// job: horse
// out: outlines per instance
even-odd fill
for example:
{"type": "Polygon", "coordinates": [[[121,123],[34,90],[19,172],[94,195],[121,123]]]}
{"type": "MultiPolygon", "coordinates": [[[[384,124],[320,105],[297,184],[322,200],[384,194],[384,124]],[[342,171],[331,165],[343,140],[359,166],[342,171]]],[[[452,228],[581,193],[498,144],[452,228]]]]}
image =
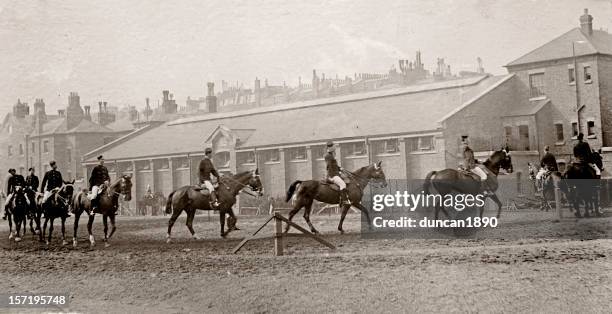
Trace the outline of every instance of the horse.
{"type": "MultiPolygon", "coordinates": [[[[481,185],[480,178],[475,178],[475,175],[470,172],[453,169],[446,169],[439,171],[431,171],[426,176],[423,188],[425,194],[429,194],[430,188],[434,187],[443,198],[447,195],[456,192],[466,194],[475,195],[483,192],[481,185]]],[[[512,173],[513,169],[510,155],[504,149],[494,152],[483,164],[483,169],[488,174],[487,179],[487,183],[491,193],[485,196],[490,198],[497,204],[498,210],[496,217],[499,219],[501,212],[502,204],[495,192],[498,187],[497,177],[501,169],[505,169],[508,173],[512,173]]],[[[438,204],[435,207],[434,217],[437,221],[440,209],[449,217],[447,210],[438,204]]],[[[480,217],[482,218],[484,206],[480,207],[480,217]]]]}
{"type": "Polygon", "coordinates": [[[584,203],[585,207],[584,217],[590,217],[589,211],[593,211],[597,216],[601,215],[599,208],[599,199],[598,195],[599,187],[599,181],[594,169],[589,164],[583,163],[577,163],[575,162],[568,165],[566,172],[561,177],[562,183],[560,186],[561,190],[565,193],[570,203],[574,210],[574,215],[580,219],[582,216],[579,208],[581,203],[584,203]]]}
{"type": "Polygon", "coordinates": [[[132,183],[130,175],[123,175],[109,186],[103,186],[98,197],[98,206],[96,210],[92,211],[91,202],[87,196],[89,191],[85,188],[75,196],[73,202],[73,212],[75,216],[73,240],[73,247],[77,247],[78,243],[77,236],[78,226],[80,217],[85,211],[89,216],[87,227],[89,236],[90,247],[95,247],[95,239],[92,230],[92,228],[96,213],[102,214],[104,229],[104,236],[105,248],[110,246],[109,240],[116,231],[115,219],[118,207],[117,206],[120,195],[124,200],[129,202],[131,198],[132,183]],[[108,232],[108,221],[110,218],[111,228],[110,235],[108,232]]]}
{"type": "Polygon", "coordinates": [[[541,197],[540,210],[544,210],[548,211],[551,208],[549,204],[549,200],[554,200],[555,198],[554,191],[555,187],[554,183],[554,179],[552,175],[554,171],[547,169],[544,175],[539,179],[537,179],[537,175],[540,170],[536,166],[531,163],[528,163],[529,175],[529,180],[532,181],[534,187],[535,195],[541,197]],[[541,195],[538,194],[541,192],[541,195]]]}
{"type": "Polygon", "coordinates": [[[210,199],[208,194],[204,195],[202,189],[197,186],[184,186],[170,193],[167,198],[166,207],[166,213],[171,215],[168,223],[167,238],[167,242],[171,243],[171,231],[173,226],[177,219],[184,210],[187,214],[187,218],[186,225],[190,232],[193,239],[199,239],[193,228],[193,222],[195,215],[197,209],[204,210],[218,210],[221,230],[220,235],[224,238],[233,230],[239,230],[235,226],[236,219],[232,207],[235,203],[237,194],[245,187],[249,187],[252,191],[257,192],[259,196],[263,196],[263,187],[259,175],[258,169],[251,171],[247,171],[231,176],[222,176],[219,180],[219,185],[216,191],[218,201],[220,205],[215,209],[210,206],[210,199]],[[225,229],[225,216],[227,213],[230,217],[228,221],[228,230],[226,234],[225,229]]]}
{"type": "Polygon", "coordinates": [[[25,188],[18,186],[14,189],[13,199],[9,205],[8,203],[7,219],[9,223],[9,240],[14,239],[15,242],[19,242],[22,240],[21,235],[21,227],[23,224],[24,236],[26,232],[26,218],[28,207],[26,200],[25,188]],[[16,234],[14,234],[12,227],[14,222],[16,230],[16,234]]]}
{"type": "Polygon", "coordinates": [[[27,218],[29,221],[30,230],[33,235],[39,235],[42,243],[41,226],[41,222],[42,212],[41,208],[37,205],[37,199],[39,195],[43,195],[28,187],[26,187],[26,195],[30,201],[30,205],[27,212],[27,218]],[[34,223],[37,226],[34,229],[34,223]]]}
{"type": "Polygon", "coordinates": [[[74,179],[72,182],[65,184],[60,188],[54,189],[45,203],[42,202],[43,196],[38,194],[37,201],[37,205],[45,217],[40,238],[44,240],[47,224],[50,222],[48,233],[48,238],[46,241],[47,246],[50,242],[52,237],[54,220],[57,218],[61,218],[62,245],[65,245],[69,243],[65,240],[65,223],[67,214],[72,201],[74,190],[74,179]]]}
{"type": "MultiPolygon", "coordinates": [[[[290,201],[294,193],[296,193],[296,200],[292,210],[290,211],[288,219],[291,220],[304,207],[304,218],[313,233],[320,233],[312,224],[309,217],[312,209],[312,205],[314,200],[329,204],[339,204],[339,192],[336,186],[329,183],[316,180],[310,180],[306,181],[296,180],[290,186],[286,194],[286,202],[290,201]]],[[[382,161],[361,168],[354,172],[346,172],[351,179],[347,184],[347,189],[351,205],[342,205],[342,210],[338,230],[342,233],[344,233],[342,226],[347,213],[351,206],[353,206],[360,210],[366,217],[370,228],[372,223],[367,209],[361,203],[364,189],[371,180],[381,184],[383,188],[387,186],[384,172],[381,165],[382,161]]],[[[287,223],[285,234],[289,231],[290,227],[287,223]]]]}

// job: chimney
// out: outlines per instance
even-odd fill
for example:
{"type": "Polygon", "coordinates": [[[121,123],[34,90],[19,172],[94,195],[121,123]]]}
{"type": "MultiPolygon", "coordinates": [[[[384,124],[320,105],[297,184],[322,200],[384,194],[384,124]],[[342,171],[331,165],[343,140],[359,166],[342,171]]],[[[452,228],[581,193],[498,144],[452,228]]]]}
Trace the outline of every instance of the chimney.
{"type": "Polygon", "coordinates": [[[104,112],[107,113],[108,113],[107,104],[107,103],[105,100],[103,103],[104,108],[104,112]]]}
{"type": "Polygon", "coordinates": [[[588,13],[588,9],[586,7],[584,10],[584,14],[580,17],[580,21],[581,29],[584,34],[589,36],[593,34],[593,24],[592,26],[593,17],[588,13]]]}
{"type": "Polygon", "coordinates": [[[87,106],[84,106],[84,112],[85,110],[84,119],[85,119],[89,121],[91,121],[91,117],[90,110],[91,107],[89,105],[85,105],[87,106]]]}
{"type": "Polygon", "coordinates": [[[69,102],[68,106],[66,110],[66,126],[68,130],[72,129],[78,125],[84,117],[83,109],[80,105],[80,99],[79,95],[75,92],[71,92],[69,98],[69,102]]]}
{"type": "Polygon", "coordinates": [[[254,90],[255,96],[254,94],[256,106],[260,106],[261,104],[261,91],[260,80],[256,77],[254,85],[254,90]]]}
{"type": "Polygon", "coordinates": [[[99,111],[97,111],[101,114],[103,111],[103,102],[99,101],[101,102],[98,102],[99,107],[99,111]]]}
{"type": "Polygon", "coordinates": [[[163,99],[165,100],[169,100],[169,92],[168,90],[164,90],[163,92],[162,90],[163,95],[163,99]]]}
{"type": "Polygon", "coordinates": [[[312,85],[313,93],[313,94],[315,98],[318,97],[319,93],[319,80],[316,73],[316,70],[313,69],[312,85]]]}
{"type": "Polygon", "coordinates": [[[207,108],[209,113],[212,113],[217,112],[217,98],[214,93],[214,83],[212,82],[208,82],[207,84],[208,94],[206,97],[206,102],[207,108]]]}

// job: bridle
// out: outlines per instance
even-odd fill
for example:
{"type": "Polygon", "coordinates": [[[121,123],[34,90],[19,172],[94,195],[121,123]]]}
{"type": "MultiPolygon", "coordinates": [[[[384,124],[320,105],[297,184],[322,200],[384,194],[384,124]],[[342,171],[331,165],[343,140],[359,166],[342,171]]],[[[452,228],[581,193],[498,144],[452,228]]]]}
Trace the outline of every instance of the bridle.
{"type": "MultiPolygon", "coordinates": [[[[346,174],[358,180],[357,185],[361,187],[361,186],[365,187],[370,181],[375,180],[372,184],[374,185],[380,181],[380,179],[376,179],[372,177],[366,177],[360,176],[350,171],[342,169],[341,171],[346,174]]],[[[380,168],[375,164],[374,165],[376,171],[380,168]]],[[[380,183],[379,187],[383,187],[384,183],[380,183]]]]}
{"type": "MultiPolygon", "coordinates": [[[[235,183],[241,187],[238,191],[239,193],[241,192],[256,197],[261,196],[259,195],[255,195],[242,189],[247,188],[249,188],[250,191],[255,192],[261,192],[261,190],[253,188],[250,184],[245,184],[229,176],[222,178],[229,181],[235,183]]],[[[223,184],[228,190],[232,188],[229,186],[224,182],[220,180],[219,180],[219,184],[223,184]]],[[[260,178],[260,175],[251,173],[251,177],[249,178],[260,178]]]]}

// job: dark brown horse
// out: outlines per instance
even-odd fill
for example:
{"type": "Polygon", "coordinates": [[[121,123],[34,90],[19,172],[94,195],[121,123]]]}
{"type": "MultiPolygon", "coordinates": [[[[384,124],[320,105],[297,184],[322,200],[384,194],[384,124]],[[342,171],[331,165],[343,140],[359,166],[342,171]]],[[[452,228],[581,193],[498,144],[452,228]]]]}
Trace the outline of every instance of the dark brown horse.
{"type": "Polygon", "coordinates": [[[204,210],[218,210],[221,229],[221,237],[225,237],[229,232],[235,229],[236,218],[232,208],[236,201],[236,196],[243,188],[248,187],[253,191],[258,192],[259,196],[263,195],[263,188],[259,177],[258,170],[247,171],[231,176],[224,176],[220,178],[218,188],[216,189],[217,199],[220,204],[216,209],[211,208],[208,194],[203,194],[201,189],[196,186],[184,186],[170,193],[167,199],[166,210],[167,214],[173,213],[168,223],[167,242],[171,243],[171,231],[174,224],[184,210],[187,214],[187,218],[186,225],[194,239],[199,239],[193,228],[193,222],[195,215],[197,209],[204,210]],[[230,217],[229,228],[225,233],[225,217],[227,213],[230,217]]]}
{"type": "MultiPolygon", "coordinates": [[[[319,233],[312,224],[309,218],[314,200],[329,204],[339,204],[339,193],[337,189],[333,189],[330,184],[315,180],[303,181],[297,180],[291,184],[287,192],[286,202],[290,201],[294,193],[297,191],[295,204],[289,215],[288,219],[291,220],[295,214],[297,214],[301,208],[304,208],[304,218],[313,233],[319,233]]],[[[342,233],[344,233],[342,225],[347,213],[351,206],[358,208],[366,217],[369,224],[371,223],[368,211],[361,203],[364,189],[371,180],[381,184],[384,188],[387,185],[384,172],[381,166],[382,161],[361,168],[354,172],[347,172],[351,182],[347,183],[347,188],[351,205],[342,205],[341,218],[337,229],[342,233]]],[[[284,232],[288,232],[290,227],[288,224],[284,232]]]]}
{"type": "Polygon", "coordinates": [[[25,236],[26,230],[26,216],[28,208],[28,205],[26,201],[27,196],[23,187],[17,186],[14,191],[13,198],[10,204],[8,204],[7,219],[9,223],[9,240],[14,238],[14,242],[18,242],[22,241],[21,228],[23,224],[23,233],[25,236]],[[15,224],[16,232],[17,233],[13,233],[13,222],[15,224]]]}
{"type": "MultiPolygon", "coordinates": [[[[438,193],[444,196],[455,192],[458,193],[474,195],[483,193],[481,183],[479,178],[475,178],[473,174],[464,171],[453,169],[446,169],[439,171],[433,171],[427,174],[424,184],[424,193],[429,195],[432,185],[438,193]]],[[[513,169],[510,155],[503,150],[496,151],[483,163],[484,169],[487,173],[487,182],[489,191],[493,193],[486,196],[490,198],[498,205],[497,219],[501,212],[502,204],[495,192],[498,187],[497,177],[501,168],[511,173],[513,169]]],[[[435,206],[435,211],[434,218],[438,220],[439,210],[441,210],[448,216],[446,209],[441,206],[435,206]]],[[[483,215],[484,205],[480,209],[480,218],[483,215]]]]}
{"type": "Polygon", "coordinates": [[[95,239],[92,230],[92,228],[96,213],[102,214],[104,227],[104,241],[106,247],[110,246],[109,241],[116,230],[115,219],[118,207],[119,197],[122,196],[128,203],[131,199],[131,191],[132,187],[131,176],[125,175],[117,180],[108,187],[104,187],[98,196],[99,200],[99,206],[93,213],[91,209],[91,202],[87,196],[88,192],[85,188],[74,197],[73,206],[73,212],[75,216],[73,242],[73,246],[76,247],[78,243],[77,237],[78,225],[80,216],[85,212],[89,214],[89,218],[87,226],[89,235],[90,246],[93,247],[95,244],[95,239]],[[111,228],[110,235],[108,232],[108,220],[110,218],[111,228]]]}
{"type": "Polygon", "coordinates": [[[45,203],[41,202],[43,198],[41,194],[37,198],[37,204],[40,208],[45,218],[42,229],[41,240],[45,237],[47,225],[49,223],[48,237],[46,241],[47,246],[50,242],[52,237],[54,220],[59,217],[61,221],[62,245],[65,245],[69,243],[65,240],[65,223],[68,211],[71,204],[74,191],[74,179],[71,183],[65,184],[60,188],[54,189],[45,203]]]}

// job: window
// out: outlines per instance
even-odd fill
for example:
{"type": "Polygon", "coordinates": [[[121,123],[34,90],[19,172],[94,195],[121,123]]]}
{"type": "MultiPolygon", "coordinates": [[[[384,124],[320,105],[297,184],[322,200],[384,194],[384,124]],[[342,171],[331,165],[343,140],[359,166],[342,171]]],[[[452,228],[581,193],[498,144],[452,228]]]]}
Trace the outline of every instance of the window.
{"type": "Polygon", "coordinates": [[[578,123],[576,122],[572,122],[572,137],[577,137],[579,133],[578,127],[578,123]]]}
{"type": "Polygon", "coordinates": [[[19,155],[23,156],[24,154],[24,149],[23,144],[19,144],[19,155]]]}
{"type": "MultiPolygon", "coordinates": [[[[150,170],[150,161],[146,160],[142,161],[137,161],[136,164],[137,170],[150,170]]],[[[187,166],[188,168],[188,165],[187,166]]]]}
{"type": "Polygon", "coordinates": [[[544,96],[544,73],[536,73],[538,74],[533,74],[529,75],[530,93],[530,97],[532,98],[544,96]]]}
{"type": "Polygon", "coordinates": [[[519,128],[519,150],[523,150],[528,151],[530,150],[529,141],[529,127],[526,125],[520,125],[519,128]]]}
{"type": "Polygon", "coordinates": [[[9,145],[7,151],[8,156],[11,157],[12,155],[12,147],[13,146],[9,145]]]}
{"type": "Polygon", "coordinates": [[[34,141],[33,143],[32,141],[31,145],[31,149],[32,153],[35,153],[36,150],[35,149],[36,146],[34,141]]]}
{"type": "Polygon", "coordinates": [[[50,141],[46,140],[44,141],[43,142],[43,151],[44,153],[48,153],[49,151],[48,146],[49,142],[50,141]]]}
{"type": "Polygon", "coordinates": [[[312,158],[315,159],[324,159],[324,157],[326,153],[326,147],[324,146],[317,146],[311,148],[312,150],[312,158]]]}
{"type": "Polygon", "coordinates": [[[590,136],[595,136],[595,122],[591,120],[587,122],[587,135],[590,136]]]}
{"type": "Polygon", "coordinates": [[[555,124],[556,140],[558,142],[563,142],[564,140],[563,128],[563,124],[559,123],[557,123],[555,124]]]}
{"type": "Polygon", "coordinates": [[[574,68],[570,68],[569,70],[568,68],[568,81],[570,84],[575,83],[575,70],[574,68]]]}
{"type": "Polygon", "coordinates": [[[377,141],[373,142],[374,146],[373,144],[374,150],[376,155],[387,154],[391,154],[398,153],[399,151],[399,140],[397,139],[389,139],[387,140],[377,141]]]}
{"type": "MultiPolygon", "coordinates": [[[[424,137],[417,137],[408,139],[408,152],[430,151],[434,150],[434,137],[432,136],[426,136],[424,137]]],[[[467,141],[467,136],[464,140],[462,137],[462,141],[467,141]]]]}
{"type": "Polygon", "coordinates": [[[242,152],[237,154],[237,158],[240,160],[240,164],[255,164],[256,160],[254,151],[248,151],[246,152],[242,152]]]}
{"type": "Polygon", "coordinates": [[[592,78],[591,71],[591,67],[589,66],[585,66],[584,69],[584,81],[587,82],[591,82],[592,78]]]}
{"type": "Polygon", "coordinates": [[[305,147],[296,147],[298,148],[293,148],[289,149],[289,156],[290,160],[295,161],[300,161],[307,160],[307,156],[306,149],[305,147]]]}
{"type": "Polygon", "coordinates": [[[72,161],[72,150],[69,148],[68,147],[66,151],[67,156],[67,160],[70,164],[72,161]]]}
{"type": "Polygon", "coordinates": [[[366,155],[367,151],[366,149],[365,142],[356,142],[352,143],[348,143],[346,144],[347,152],[347,156],[362,156],[366,155]]]}
{"type": "Polygon", "coordinates": [[[278,149],[274,149],[272,150],[267,150],[263,152],[263,154],[265,162],[276,162],[280,161],[280,153],[278,149]]]}

